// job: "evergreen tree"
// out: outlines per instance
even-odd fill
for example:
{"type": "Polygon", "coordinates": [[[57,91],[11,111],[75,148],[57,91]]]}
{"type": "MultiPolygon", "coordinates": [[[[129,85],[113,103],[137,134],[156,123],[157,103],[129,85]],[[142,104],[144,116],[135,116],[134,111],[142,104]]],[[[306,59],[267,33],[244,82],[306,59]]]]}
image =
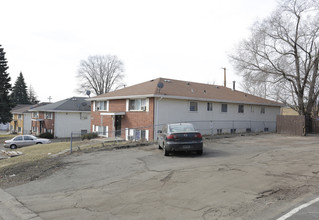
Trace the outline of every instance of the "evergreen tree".
{"type": "Polygon", "coordinates": [[[8,68],[4,50],[0,44],[0,123],[4,124],[10,122],[12,119],[11,109],[15,106],[14,105],[10,99],[9,94],[12,88],[11,87],[9,74],[6,72],[8,68]]]}
{"type": "Polygon", "coordinates": [[[28,99],[30,103],[31,104],[35,104],[39,103],[39,99],[38,101],[37,98],[35,91],[34,91],[32,86],[30,84],[28,91],[28,99]]]}
{"type": "Polygon", "coordinates": [[[24,78],[22,74],[22,72],[21,71],[16,81],[14,87],[13,85],[13,90],[11,95],[11,99],[12,99],[14,103],[19,104],[30,104],[28,97],[27,91],[27,87],[25,83],[24,78]]]}

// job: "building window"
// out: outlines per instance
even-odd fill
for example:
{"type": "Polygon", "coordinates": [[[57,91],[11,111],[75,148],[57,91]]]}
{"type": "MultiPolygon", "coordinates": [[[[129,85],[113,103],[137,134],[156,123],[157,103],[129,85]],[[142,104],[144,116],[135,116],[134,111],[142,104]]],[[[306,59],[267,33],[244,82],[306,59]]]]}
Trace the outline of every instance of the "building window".
{"type": "Polygon", "coordinates": [[[18,133],[22,133],[22,128],[20,127],[18,127],[18,133]]]}
{"type": "Polygon", "coordinates": [[[254,106],[251,106],[251,112],[254,112],[254,106]]]}
{"type": "Polygon", "coordinates": [[[147,103],[146,99],[131,99],[133,100],[129,100],[129,110],[132,111],[146,111],[147,106],[146,102],[147,103]]]}
{"type": "Polygon", "coordinates": [[[93,124],[93,132],[99,133],[97,134],[100,136],[108,137],[108,126],[94,126],[93,124]]]}
{"type": "Polygon", "coordinates": [[[220,134],[218,135],[222,134],[222,129],[217,129],[217,134],[220,134]]]}
{"type": "Polygon", "coordinates": [[[88,113],[82,113],[81,111],[80,115],[80,119],[83,120],[89,119],[88,118],[88,113]]]}
{"type": "Polygon", "coordinates": [[[265,114],[265,107],[263,105],[261,108],[261,112],[259,113],[264,114],[265,114]]]}
{"type": "Polygon", "coordinates": [[[38,133],[38,127],[32,127],[32,132],[34,133],[38,133]]]}
{"type": "Polygon", "coordinates": [[[108,101],[99,101],[101,102],[96,102],[96,105],[95,106],[97,111],[108,111],[108,101]]]}
{"type": "Polygon", "coordinates": [[[37,112],[32,112],[32,118],[39,118],[39,113],[37,112]]]}
{"type": "Polygon", "coordinates": [[[196,102],[190,102],[190,106],[189,110],[193,112],[197,112],[198,110],[198,103],[196,102]]]}
{"type": "Polygon", "coordinates": [[[207,111],[213,111],[213,103],[208,102],[207,105],[207,111]]]}
{"type": "Polygon", "coordinates": [[[48,129],[44,128],[44,133],[48,133],[53,134],[53,129],[48,129]]]}
{"type": "Polygon", "coordinates": [[[244,105],[240,104],[239,106],[238,104],[238,113],[244,113],[244,105]]]}
{"type": "Polygon", "coordinates": [[[227,104],[222,104],[221,107],[221,112],[227,112],[227,104]]]}
{"type": "Polygon", "coordinates": [[[18,114],[18,120],[22,120],[22,114],[18,114]]]}
{"type": "Polygon", "coordinates": [[[45,115],[45,119],[52,119],[53,117],[53,113],[51,112],[46,112],[45,115]]]}
{"type": "Polygon", "coordinates": [[[143,140],[148,140],[148,135],[149,131],[147,130],[131,129],[127,129],[126,132],[126,139],[129,140],[133,141],[134,139],[134,141],[143,140]]]}

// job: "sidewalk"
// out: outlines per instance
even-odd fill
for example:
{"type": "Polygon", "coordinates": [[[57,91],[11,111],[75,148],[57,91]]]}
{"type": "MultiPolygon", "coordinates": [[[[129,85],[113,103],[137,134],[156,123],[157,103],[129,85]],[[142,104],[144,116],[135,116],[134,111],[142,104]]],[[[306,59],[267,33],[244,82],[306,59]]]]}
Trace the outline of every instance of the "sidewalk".
{"type": "Polygon", "coordinates": [[[28,209],[11,195],[0,188],[0,220],[43,220],[39,216],[28,209]]]}

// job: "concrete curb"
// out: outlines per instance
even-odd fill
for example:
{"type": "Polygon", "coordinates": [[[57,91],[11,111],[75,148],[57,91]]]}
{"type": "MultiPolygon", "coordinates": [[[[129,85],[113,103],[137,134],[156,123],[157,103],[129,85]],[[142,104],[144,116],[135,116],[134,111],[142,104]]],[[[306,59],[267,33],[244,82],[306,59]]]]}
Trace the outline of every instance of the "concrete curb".
{"type": "Polygon", "coordinates": [[[43,219],[27,208],[22,204],[14,197],[0,188],[0,219],[3,220],[41,220],[43,219]]]}

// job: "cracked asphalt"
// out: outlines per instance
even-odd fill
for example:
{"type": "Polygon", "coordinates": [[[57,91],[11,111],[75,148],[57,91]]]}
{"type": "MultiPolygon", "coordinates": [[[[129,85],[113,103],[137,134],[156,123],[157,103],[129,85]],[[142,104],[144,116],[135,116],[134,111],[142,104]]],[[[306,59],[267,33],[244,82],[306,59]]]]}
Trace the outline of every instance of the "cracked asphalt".
{"type": "Polygon", "coordinates": [[[156,145],[109,151],[100,151],[88,153],[76,153],[64,158],[67,166],[48,177],[6,189],[7,192],[16,197],[16,199],[43,219],[275,219],[304,201],[317,195],[319,191],[319,151],[318,136],[296,137],[289,137],[272,134],[252,136],[239,136],[230,138],[205,140],[204,153],[201,157],[190,154],[178,154],[165,158],[156,145]]]}

